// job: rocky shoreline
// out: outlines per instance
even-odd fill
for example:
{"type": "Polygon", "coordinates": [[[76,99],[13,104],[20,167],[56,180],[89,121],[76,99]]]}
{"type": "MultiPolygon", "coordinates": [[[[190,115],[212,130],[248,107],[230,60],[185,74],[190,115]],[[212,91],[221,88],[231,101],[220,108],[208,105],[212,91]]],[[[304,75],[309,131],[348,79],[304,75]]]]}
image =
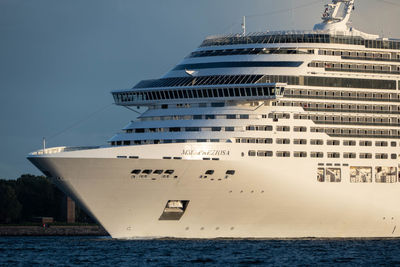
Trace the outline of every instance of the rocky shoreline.
{"type": "Polygon", "coordinates": [[[102,227],[94,225],[92,226],[60,226],[50,225],[49,227],[37,226],[0,226],[0,236],[108,236],[108,234],[102,227]]]}

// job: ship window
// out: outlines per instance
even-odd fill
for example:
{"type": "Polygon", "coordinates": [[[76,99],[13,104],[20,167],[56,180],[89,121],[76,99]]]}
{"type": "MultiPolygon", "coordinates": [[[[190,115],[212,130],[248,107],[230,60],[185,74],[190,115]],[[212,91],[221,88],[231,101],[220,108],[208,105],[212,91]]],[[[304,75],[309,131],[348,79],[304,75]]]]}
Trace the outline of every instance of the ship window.
{"type": "Polygon", "coordinates": [[[288,151],[277,151],[276,154],[277,157],[290,157],[290,152],[288,151]]]}
{"type": "Polygon", "coordinates": [[[311,139],[310,143],[312,144],[310,145],[323,145],[324,144],[324,140],[320,139],[311,139]]]}
{"type": "Polygon", "coordinates": [[[340,145],[340,141],[338,140],[328,140],[327,143],[327,145],[332,145],[336,146],[340,145]]]}
{"type": "Polygon", "coordinates": [[[375,168],[375,182],[378,183],[396,183],[397,181],[397,168],[395,167],[388,167],[378,166],[376,167],[375,168]]]}
{"type": "Polygon", "coordinates": [[[318,168],[317,175],[317,181],[320,182],[324,182],[325,180],[325,168],[318,168]]]}
{"type": "Polygon", "coordinates": [[[352,140],[344,140],[343,143],[344,146],[355,146],[356,145],[356,141],[352,140]]]}
{"type": "Polygon", "coordinates": [[[163,170],[156,170],[152,173],[155,174],[162,174],[163,172],[163,170]]]}
{"type": "Polygon", "coordinates": [[[251,150],[249,151],[248,152],[248,156],[256,156],[256,151],[251,150]]]}
{"type": "Polygon", "coordinates": [[[326,168],[326,176],[325,178],[326,182],[336,183],[341,182],[341,169],[339,168],[326,168]]]}
{"type": "Polygon", "coordinates": [[[397,154],[391,154],[391,159],[397,159],[397,154]]]}
{"type": "Polygon", "coordinates": [[[281,131],[286,132],[290,131],[290,126],[277,126],[277,131],[281,131]]]}
{"type": "Polygon", "coordinates": [[[181,90],[178,90],[178,94],[179,98],[183,98],[183,94],[181,90]]]}
{"type": "Polygon", "coordinates": [[[371,159],[372,158],[372,154],[370,153],[360,153],[359,156],[360,159],[371,159]]]}
{"type": "Polygon", "coordinates": [[[200,131],[200,128],[198,127],[189,127],[185,128],[185,131],[188,132],[196,132],[200,131]]]}
{"type": "Polygon", "coordinates": [[[138,174],[142,171],[140,169],[136,169],[132,171],[131,174],[138,174]]]}
{"type": "Polygon", "coordinates": [[[311,157],[314,158],[323,158],[324,154],[323,152],[311,152],[311,157]]]}
{"type": "Polygon", "coordinates": [[[152,170],[150,169],[145,169],[147,170],[143,170],[142,173],[145,174],[151,174],[152,172],[152,170]]]}
{"type": "Polygon", "coordinates": [[[215,115],[205,115],[205,119],[207,120],[211,119],[215,119],[215,115]]]}
{"type": "Polygon", "coordinates": [[[249,115],[247,114],[241,114],[240,117],[240,119],[249,119],[249,115]]]}
{"type": "Polygon", "coordinates": [[[376,141],[375,144],[375,146],[384,147],[388,146],[388,142],[384,141],[376,141]]]}
{"type": "Polygon", "coordinates": [[[214,174],[214,170],[208,170],[204,173],[207,175],[211,175],[214,174]]]}
{"type": "Polygon", "coordinates": [[[307,131],[307,127],[302,127],[304,126],[298,127],[300,126],[295,126],[294,129],[295,132],[306,132],[307,131]]]}
{"type": "Polygon", "coordinates": [[[290,139],[288,139],[278,138],[277,140],[276,138],[276,143],[279,144],[290,144],[290,139]]]}
{"type": "Polygon", "coordinates": [[[212,129],[211,127],[212,131],[221,131],[222,128],[220,127],[212,127],[212,129]]]}
{"type": "Polygon", "coordinates": [[[226,173],[226,175],[234,175],[235,174],[235,170],[227,170],[226,173]]]}
{"type": "Polygon", "coordinates": [[[195,120],[201,120],[202,119],[202,115],[194,115],[193,118],[195,120]]]}
{"type": "Polygon", "coordinates": [[[169,174],[169,175],[174,173],[174,170],[167,170],[163,173],[168,174],[169,174]]]}
{"type": "Polygon", "coordinates": [[[236,115],[226,115],[226,119],[236,119],[236,115]]]}
{"type": "Polygon", "coordinates": [[[273,156],[273,152],[271,151],[266,151],[260,150],[258,151],[257,152],[257,156],[260,157],[271,157],[273,156]]]}
{"type": "Polygon", "coordinates": [[[372,183],[372,168],[370,167],[360,167],[350,166],[350,182],[353,183],[372,183]]]}
{"type": "Polygon", "coordinates": [[[391,145],[392,147],[396,147],[397,145],[398,144],[394,141],[390,143],[392,144],[391,145]]]}
{"type": "Polygon", "coordinates": [[[376,159],[388,159],[388,154],[384,153],[376,153],[375,156],[376,159]]]}
{"type": "Polygon", "coordinates": [[[240,95],[239,88],[234,88],[234,95],[235,97],[239,97],[240,95]]]}
{"type": "Polygon", "coordinates": [[[343,153],[343,157],[346,158],[356,158],[356,153],[352,153],[346,152],[347,153],[343,153]]]}
{"type": "Polygon", "coordinates": [[[296,151],[295,153],[294,151],[294,157],[307,157],[307,152],[302,151],[298,152],[300,151],[296,151]]]}
{"type": "Polygon", "coordinates": [[[328,152],[328,158],[340,158],[340,153],[334,152],[328,152]]]}
{"type": "Polygon", "coordinates": [[[362,146],[372,146],[372,142],[370,141],[359,141],[359,145],[362,146]]]}
{"type": "Polygon", "coordinates": [[[307,140],[305,139],[294,139],[294,144],[306,145],[307,144],[307,140]]]}
{"type": "Polygon", "coordinates": [[[235,131],[235,128],[233,127],[225,127],[225,131],[235,131]]]}

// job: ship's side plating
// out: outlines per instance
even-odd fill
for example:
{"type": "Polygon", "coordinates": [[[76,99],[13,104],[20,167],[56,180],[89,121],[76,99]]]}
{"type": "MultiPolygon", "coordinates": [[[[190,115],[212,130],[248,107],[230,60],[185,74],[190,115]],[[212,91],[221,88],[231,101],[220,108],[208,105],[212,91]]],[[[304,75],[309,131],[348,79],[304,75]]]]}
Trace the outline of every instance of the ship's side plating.
{"type": "Polygon", "coordinates": [[[346,26],[354,4],[354,0],[339,0],[326,7],[322,24],[316,25],[316,31],[308,33],[287,32],[211,37],[206,39],[201,46],[160,79],[139,82],[133,89],[113,91],[116,104],[129,107],[142,106],[148,110],[109,140],[109,146],[89,149],[54,148],[31,153],[29,159],[59,186],[90,212],[114,238],[147,237],[169,237],[202,238],[229,237],[239,238],[322,237],[398,237],[400,172],[398,148],[400,144],[400,96],[399,92],[400,64],[400,42],[362,33],[346,26]],[[344,4],[344,14],[340,17],[337,10],[344,4]]]}

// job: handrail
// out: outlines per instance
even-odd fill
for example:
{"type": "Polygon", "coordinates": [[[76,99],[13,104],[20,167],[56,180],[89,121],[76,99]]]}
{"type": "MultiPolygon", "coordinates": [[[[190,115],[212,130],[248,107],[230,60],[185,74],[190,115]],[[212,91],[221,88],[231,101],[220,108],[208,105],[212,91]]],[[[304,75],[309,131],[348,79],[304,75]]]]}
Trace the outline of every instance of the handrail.
{"type": "Polygon", "coordinates": [[[36,155],[34,156],[40,155],[55,154],[63,152],[67,152],[78,151],[83,150],[96,149],[100,148],[100,146],[87,146],[73,147],[69,147],[64,146],[60,147],[55,147],[37,150],[37,151],[30,153],[30,155],[36,155]]]}

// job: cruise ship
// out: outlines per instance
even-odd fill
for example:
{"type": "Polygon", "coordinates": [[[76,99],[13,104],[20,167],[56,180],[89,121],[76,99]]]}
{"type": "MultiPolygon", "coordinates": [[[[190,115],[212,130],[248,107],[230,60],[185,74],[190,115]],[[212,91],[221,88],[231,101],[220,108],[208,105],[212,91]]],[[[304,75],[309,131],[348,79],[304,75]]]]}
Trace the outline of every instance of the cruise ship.
{"type": "Polygon", "coordinates": [[[321,22],[308,32],[287,31],[281,32],[245,33],[207,37],[201,45],[161,78],[141,81],[132,88],[112,91],[115,104],[126,108],[144,110],[138,118],[130,122],[105,145],[98,147],[64,147],[44,148],[29,154],[28,159],[62,190],[80,205],[115,238],[281,238],[400,237],[400,149],[400,40],[364,33],[350,26],[349,20],[354,8],[354,0],[333,0],[324,9],[321,22]]]}

